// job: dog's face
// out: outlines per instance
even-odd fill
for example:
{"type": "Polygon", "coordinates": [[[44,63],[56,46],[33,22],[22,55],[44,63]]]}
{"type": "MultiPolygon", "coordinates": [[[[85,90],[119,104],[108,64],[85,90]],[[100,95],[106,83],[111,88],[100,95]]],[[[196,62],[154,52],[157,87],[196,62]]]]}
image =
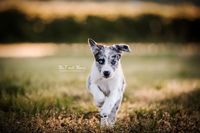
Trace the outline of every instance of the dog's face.
{"type": "Polygon", "coordinates": [[[103,78],[112,78],[115,74],[115,72],[119,65],[122,52],[130,52],[130,49],[128,45],[122,44],[110,45],[112,46],[99,45],[93,40],[92,39],[88,39],[88,42],[90,46],[96,62],[95,62],[98,69],[98,70],[103,78]]]}

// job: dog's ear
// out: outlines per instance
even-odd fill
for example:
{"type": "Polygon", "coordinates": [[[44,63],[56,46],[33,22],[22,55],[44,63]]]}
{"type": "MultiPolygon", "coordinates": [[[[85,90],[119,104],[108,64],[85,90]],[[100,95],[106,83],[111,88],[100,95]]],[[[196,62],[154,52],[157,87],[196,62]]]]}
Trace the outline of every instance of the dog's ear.
{"type": "Polygon", "coordinates": [[[91,48],[96,46],[97,44],[93,39],[89,38],[88,39],[88,44],[89,44],[91,48]]]}
{"type": "Polygon", "coordinates": [[[116,47],[120,52],[124,51],[125,52],[131,52],[131,50],[129,46],[125,44],[117,44],[116,47]]]}
{"type": "Polygon", "coordinates": [[[95,54],[99,51],[97,50],[100,50],[102,46],[103,47],[104,46],[98,45],[97,44],[93,39],[89,38],[88,38],[88,43],[93,53],[95,54]]]}

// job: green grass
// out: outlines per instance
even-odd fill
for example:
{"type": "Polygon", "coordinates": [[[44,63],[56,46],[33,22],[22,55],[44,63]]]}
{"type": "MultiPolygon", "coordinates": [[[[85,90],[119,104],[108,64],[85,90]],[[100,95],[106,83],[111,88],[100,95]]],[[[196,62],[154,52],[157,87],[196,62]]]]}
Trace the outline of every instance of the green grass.
{"type": "Polygon", "coordinates": [[[58,52],[54,56],[35,58],[0,58],[0,132],[81,132],[111,132],[200,132],[200,99],[200,66],[198,46],[192,45],[191,51],[187,51],[188,45],[155,45],[152,50],[149,51],[144,48],[149,46],[148,44],[140,46],[140,44],[132,45],[133,52],[130,54],[125,54],[122,59],[122,64],[127,82],[127,87],[124,95],[124,99],[120,109],[116,126],[112,129],[100,129],[99,124],[99,119],[96,107],[93,105],[92,98],[86,88],[86,80],[89,73],[92,62],[92,56],[89,49],[86,45],[81,45],[80,49],[78,45],[58,46],[58,52]],[[84,70],[74,72],[69,70],[62,71],[58,70],[59,65],[67,65],[71,66],[76,65],[84,66],[84,70]],[[185,54],[184,51],[190,52],[192,54],[185,54]],[[155,49],[161,49],[161,51],[156,52],[155,49]]]}

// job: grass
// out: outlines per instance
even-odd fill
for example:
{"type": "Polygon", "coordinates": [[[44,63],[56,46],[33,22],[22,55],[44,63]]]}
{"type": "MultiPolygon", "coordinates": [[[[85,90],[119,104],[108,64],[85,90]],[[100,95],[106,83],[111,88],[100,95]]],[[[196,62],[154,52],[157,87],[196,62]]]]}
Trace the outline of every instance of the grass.
{"type": "Polygon", "coordinates": [[[113,129],[105,128],[100,130],[99,123],[99,118],[97,110],[92,101],[92,97],[87,90],[85,84],[90,68],[92,61],[92,57],[89,49],[86,44],[75,44],[73,45],[56,45],[56,53],[51,56],[32,58],[25,57],[21,58],[0,58],[0,132],[199,132],[200,130],[200,70],[199,72],[200,64],[199,58],[200,48],[198,45],[190,44],[181,45],[165,44],[134,44],[130,47],[134,49],[132,53],[124,55],[122,61],[123,68],[128,85],[125,92],[123,102],[118,115],[117,123],[113,129]],[[79,71],[67,70],[60,70],[58,66],[66,66],[64,65],[73,66],[79,65],[85,68],[79,71]]]}

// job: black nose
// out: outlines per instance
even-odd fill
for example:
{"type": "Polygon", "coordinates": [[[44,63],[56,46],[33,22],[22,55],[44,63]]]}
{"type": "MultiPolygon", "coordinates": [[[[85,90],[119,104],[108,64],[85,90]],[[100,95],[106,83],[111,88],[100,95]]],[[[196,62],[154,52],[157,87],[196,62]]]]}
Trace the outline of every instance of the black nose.
{"type": "Polygon", "coordinates": [[[110,76],[110,72],[108,71],[104,71],[103,73],[106,78],[110,76]]]}

